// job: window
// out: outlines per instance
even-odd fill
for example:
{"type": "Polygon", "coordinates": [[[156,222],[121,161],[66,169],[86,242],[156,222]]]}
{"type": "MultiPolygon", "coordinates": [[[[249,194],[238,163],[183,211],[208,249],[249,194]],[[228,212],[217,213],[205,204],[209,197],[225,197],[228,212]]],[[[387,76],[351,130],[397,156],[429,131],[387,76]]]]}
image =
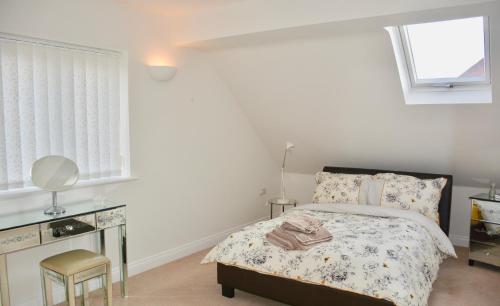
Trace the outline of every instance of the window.
{"type": "Polygon", "coordinates": [[[98,179],[120,177],[128,174],[128,161],[126,89],[126,68],[122,54],[115,51],[103,50],[3,34],[0,34],[0,191],[31,187],[30,167],[36,159],[48,155],[63,155],[75,161],[80,168],[80,180],[91,182],[98,179]]]}
{"type": "Polygon", "coordinates": [[[408,104],[437,103],[441,100],[445,103],[491,103],[491,89],[489,59],[489,33],[487,16],[398,26],[387,28],[390,34],[395,52],[403,87],[408,104]],[[420,101],[414,98],[423,98],[428,102],[420,101]],[[435,92],[434,97],[429,94],[435,92]],[[409,96],[413,93],[414,99],[409,96]],[[414,97],[420,95],[423,97],[414,97]]]}

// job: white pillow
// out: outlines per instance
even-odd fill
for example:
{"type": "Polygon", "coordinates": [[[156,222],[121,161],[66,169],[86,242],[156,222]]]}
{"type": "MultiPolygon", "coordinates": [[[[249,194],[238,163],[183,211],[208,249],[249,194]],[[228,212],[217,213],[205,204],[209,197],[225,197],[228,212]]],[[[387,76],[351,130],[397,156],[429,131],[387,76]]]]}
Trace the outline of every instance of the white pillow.
{"type": "Polygon", "coordinates": [[[358,200],[358,204],[370,205],[379,206],[381,205],[381,200],[383,189],[385,184],[385,180],[375,179],[371,178],[373,177],[366,177],[361,182],[360,191],[358,200]]]}

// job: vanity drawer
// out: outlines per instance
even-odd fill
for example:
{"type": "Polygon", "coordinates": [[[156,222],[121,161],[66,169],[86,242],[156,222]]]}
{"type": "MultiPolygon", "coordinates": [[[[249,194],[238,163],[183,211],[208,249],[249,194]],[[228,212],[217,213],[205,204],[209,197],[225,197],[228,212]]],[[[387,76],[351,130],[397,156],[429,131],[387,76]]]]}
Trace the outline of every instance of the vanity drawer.
{"type": "Polygon", "coordinates": [[[99,229],[103,229],[113,227],[127,223],[126,222],[126,212],[125,207],[122,207],[111,210],[103,211],[96,213],[97,224],[97,228],[99,229]]]}
{"type": "Polygon", "coordinates": [[[5,253],[14,251],[34,246],[40,245],[40,234],[38,225],[33,225],[24,227],[0,232],[0,253],[5,253]]]}
{"type": "Polygon", "coordinates": [[[86,233],[93,232],[96,230],[96,225],[95,214],[88,214],[86,215],[80,216],[54,221],[43,223],[41,225],[41,240],[42,244],[48,243],[59,240],[78,235],[86,233]]]}

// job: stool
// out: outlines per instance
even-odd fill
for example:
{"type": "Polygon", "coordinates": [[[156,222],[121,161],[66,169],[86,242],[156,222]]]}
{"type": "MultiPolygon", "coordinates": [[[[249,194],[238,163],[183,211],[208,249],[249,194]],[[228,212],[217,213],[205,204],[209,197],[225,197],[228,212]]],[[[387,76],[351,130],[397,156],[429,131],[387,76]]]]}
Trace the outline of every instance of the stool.
{"type": "Polygon", "coordinates": [[[88,306],[88,286],[87,281],[94,278],[101,277],[105,294],[106,306],[112,306],[112,286],[111,267],[110,260],[106,257],[87,250],[79,249],[70,251],[47,258],[40,262],[43,298],[45,306],[49,306],[53,305],[52,292],[52,285],[51,281],[61,284],[65,287],[65,291],[66,301],[69,306],[75,306],[75,285],[80,285],[82,292],[82,304],[88,306]]]}

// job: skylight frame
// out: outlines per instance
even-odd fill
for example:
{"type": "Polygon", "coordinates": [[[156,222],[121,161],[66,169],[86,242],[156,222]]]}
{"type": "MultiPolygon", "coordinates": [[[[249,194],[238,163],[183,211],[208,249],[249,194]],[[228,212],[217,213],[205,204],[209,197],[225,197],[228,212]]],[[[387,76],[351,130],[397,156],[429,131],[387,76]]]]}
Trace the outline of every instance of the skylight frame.
{"type": "MultiPolygon", "coordinates": [[[[478,86],[491,85],[490,52],[490,33],[489,20],[488,16],[475,16],[469,17],[448,20],[454,20],[483,17],[483,32],[485,71],[485,78],[479,77],[449,78],[420,79],[417,77],[414,59],[412,52],[411,45],[407,28],[408,25],[403,25],[397,26],[400,41],[406,65],[406,69],[412,88],[418,88],[423,89],[427,88],[434,89],[444,88],[451,89],[458,87],[462,88],[478,86]]],[[[435,22],[448,21],[446,20],[438,20],[435,22]]]]}

